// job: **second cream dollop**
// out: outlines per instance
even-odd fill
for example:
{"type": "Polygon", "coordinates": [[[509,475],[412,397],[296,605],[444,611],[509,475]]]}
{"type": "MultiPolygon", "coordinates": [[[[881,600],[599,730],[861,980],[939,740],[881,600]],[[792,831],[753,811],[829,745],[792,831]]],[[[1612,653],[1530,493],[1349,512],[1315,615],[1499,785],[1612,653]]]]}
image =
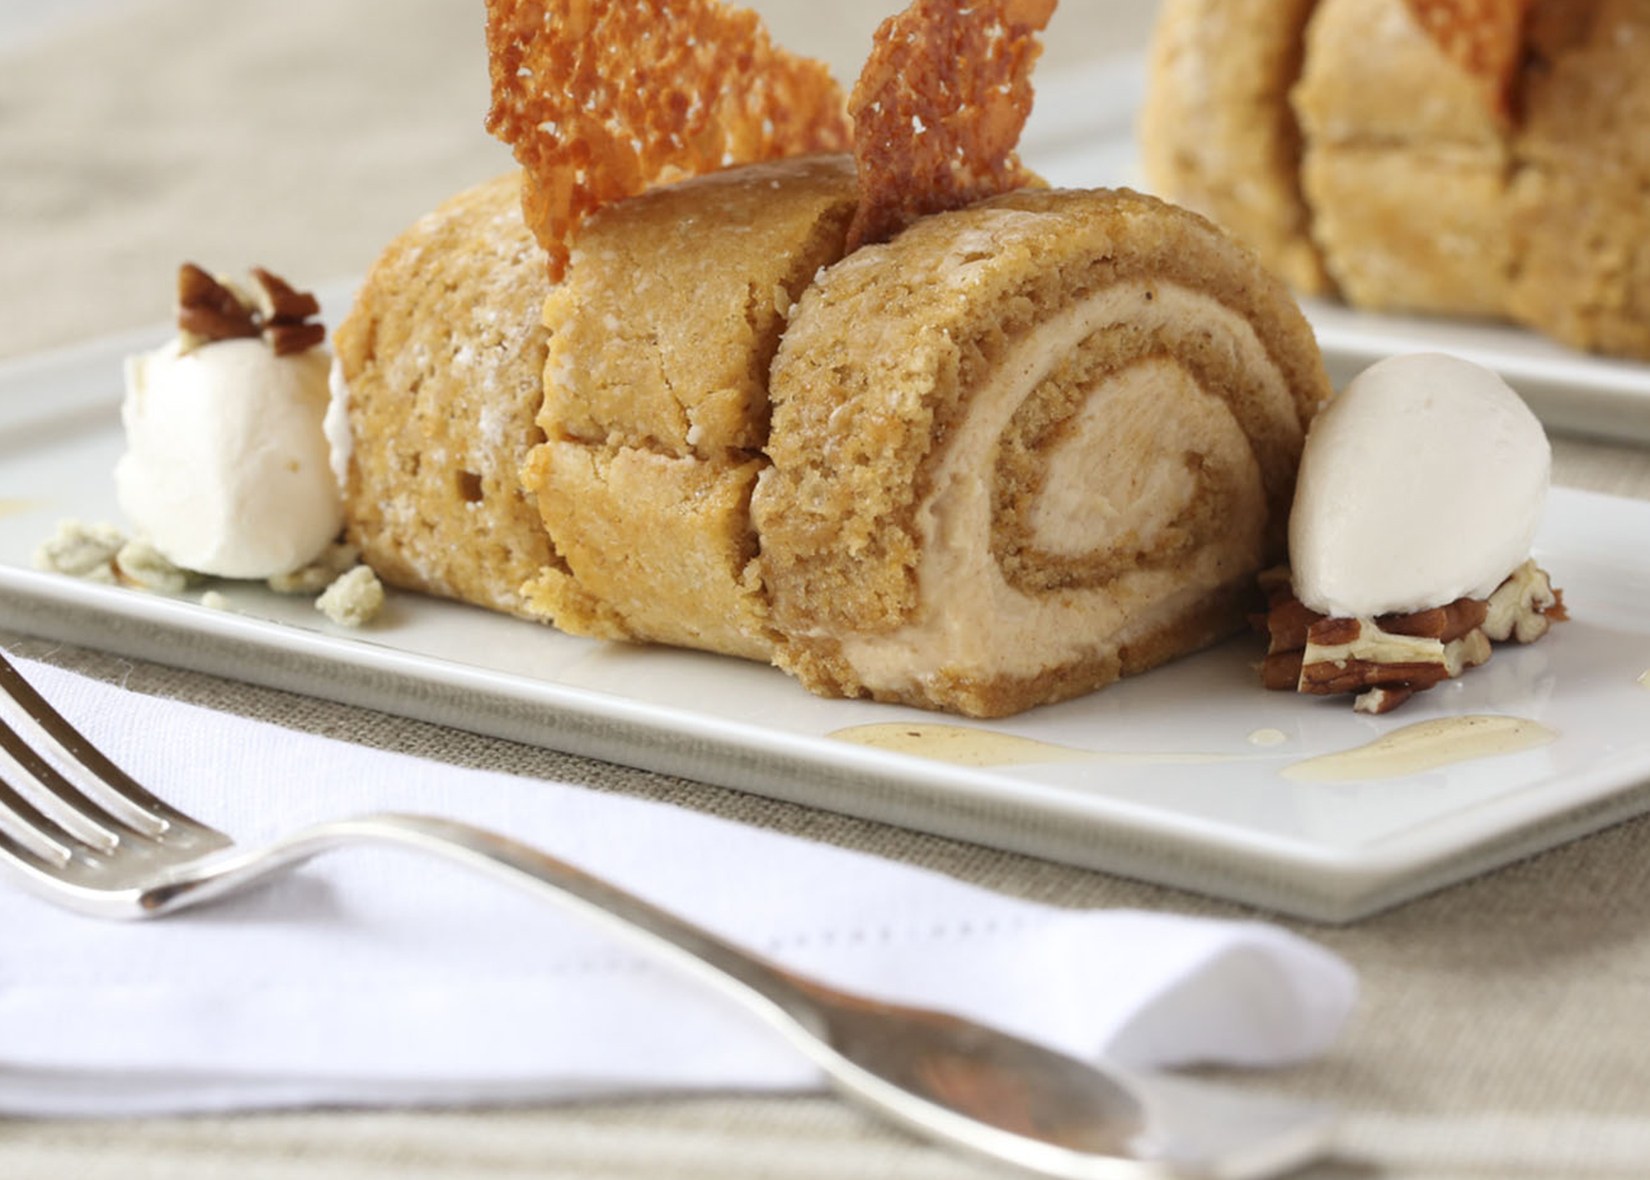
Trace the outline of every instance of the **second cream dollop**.
{"type": "Polygon", "coordinates": [[[1444,354],[1420,354],[1386,359],[1362,373],[1316,417],[1306,444],[1289,530],[1295,594],[1309,608],[1333,617],[1366,617],[1427,609],[1464,597],[1485,598],[1526,559],[1541,519],[1550,476],[1551,449],[1540,422],[1499,376],[1477,365],[1444,354]]]}

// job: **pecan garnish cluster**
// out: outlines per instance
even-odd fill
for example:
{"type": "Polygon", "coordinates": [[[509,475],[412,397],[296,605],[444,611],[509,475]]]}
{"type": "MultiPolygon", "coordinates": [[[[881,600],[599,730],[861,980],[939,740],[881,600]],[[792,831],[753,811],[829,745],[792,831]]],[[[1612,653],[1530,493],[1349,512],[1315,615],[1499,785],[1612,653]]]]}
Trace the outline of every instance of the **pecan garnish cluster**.
{"type": "Polygon", "coordinates": [[[266,337],[276,356],[296,355],[325,341],[325,326],[310,319],[319,313],[319,303],[311,293],[297,291],[283,279],[260,267],[251,270],[257,288],[251,296],[234,283],[215,277],[193,263],[183,263],[178,273],[177,320],[185,352],[228,339],[266,337]]]}
{"type": "Polygon", "coordinates": [[[1531,560],[1514,572],[1486,599],[1463,598],[1428,610],[1368,618],[1332,618],[1309,609],[1295,597],[1287,570],[1270,571],[1261,578],[1269,610],[1255,622],[1270,638],[1269,652],[1261,668],[1265,688],[1318,695],[1357,694],[1354,706],[1360,713],[1381,714],[1396,708],[1416,694],[1490,660],[1493,641],[1533,642],[1546,634],[1553,622],[1567,619],[1560,591],[1553,590],[1548,575],[1531,560]]]}

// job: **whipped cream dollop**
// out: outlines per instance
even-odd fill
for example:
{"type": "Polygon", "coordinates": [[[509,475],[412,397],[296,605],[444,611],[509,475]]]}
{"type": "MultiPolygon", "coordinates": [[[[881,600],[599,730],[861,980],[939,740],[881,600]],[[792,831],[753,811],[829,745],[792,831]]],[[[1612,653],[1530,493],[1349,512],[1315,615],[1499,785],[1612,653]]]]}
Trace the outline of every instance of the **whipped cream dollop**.
{"type": "Polygon", "coordinates": [[[329,351],[322,346],[279,357],[262,338],[225,339],[187,350],[181,340],[127,360],[123,420],[128,448],[114,469],[120,507],[161,554],[179,568],[230,578],[268,578],[310,563],[338,534],[343,524],[343,507],[322,422],[328,408],[329,351]]]}
{"type": "Polygon", "coordinates": [[[1541,519],[1550,478],[1551,452],[1543,427],[1519,397],[1495,372],[1442,353],[1384,359],[1361,374],[1315,418],[1306,441],[1289,529],[1290,556],[1295,594],[1308,608],[1333,617],[1366,617],[1427,609],[1465,597],[1485,599],[1526,560],[1541,519]]]}

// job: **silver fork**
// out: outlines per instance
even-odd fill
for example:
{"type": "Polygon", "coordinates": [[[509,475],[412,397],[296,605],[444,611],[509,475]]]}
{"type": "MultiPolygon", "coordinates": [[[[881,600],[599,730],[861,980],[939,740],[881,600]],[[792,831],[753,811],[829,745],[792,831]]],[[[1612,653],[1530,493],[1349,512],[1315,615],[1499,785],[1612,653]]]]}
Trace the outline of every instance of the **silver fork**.
{"type": "Polygon", "coordinates": [[[0,867],[42,898],[85,914],[114,920],[158,917],[223,896],[333,848],[354,843],[389,844],[437,855],[568,905],[729,993],[786,1035],[846,1096],[918,1134],[1040,1175],[1089,1180],[1202,1177],[1232,1180],[1277,1175],[1317,1157],[1326,1150],[1333,1119],[1325,1107],[1282,1099],[1262,1098],[1187,1080],[1102,1069],[1001,1031],[945,1013],[878,1002],[796,975],[549,855],[497,833],[434,816],[382,813],[311,826],[260,848],[237,848],[229,837],[167,805],[127,776],[43,700],[10,663],[0,656],[0,867]]]}

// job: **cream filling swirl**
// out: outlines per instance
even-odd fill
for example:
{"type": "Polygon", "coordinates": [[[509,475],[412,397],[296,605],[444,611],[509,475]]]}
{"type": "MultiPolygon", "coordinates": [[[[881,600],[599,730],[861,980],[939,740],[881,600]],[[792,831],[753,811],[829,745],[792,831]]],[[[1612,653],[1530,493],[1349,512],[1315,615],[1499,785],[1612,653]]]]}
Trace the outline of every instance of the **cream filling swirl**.
{"type": "Polygon", "coordinates": [[[899,691],[943,675],[1033,676],[1048,669],[1115,651],[1263,560],[1267,502],[1260,466],[1236,417],[1224,401],[1202,388],[1173,356],[1182,342],[1213,332],[1261,382],[1264,412],[1277,422],[1293,422],[1295,412],[1288,384],[1246,319],[1211,297],[1178,285],[1130,280],[1110,285],[1035,327],[1013,345],[985,385],[975,391],[933,475],[931,492],[915,514],[923,558],[918,568],[919,606],[910,620],[890,632],[873,634],[826,630],[867,688],[899,691]],[[1235,492],[1228,513],[1231,525],[1175,568],[1137,568],[1095,588],[1061,587],[1028,595],[1008,583],[991,553],[992,483],[998,444],[1016,410],[1041,384],[1058,360],[1099,330],[1124,321],[1153,333],[1170,347],[1111,372],[1095,386],[1047,460],[1047,480],[1031,516],[1032,541],[1045,552],[1078,555],[1115,545],[1125,535],[1147,545],[1185,508],[1196,484],[1183,459],[1189,451],[1224,470],[1235,492]]]}

